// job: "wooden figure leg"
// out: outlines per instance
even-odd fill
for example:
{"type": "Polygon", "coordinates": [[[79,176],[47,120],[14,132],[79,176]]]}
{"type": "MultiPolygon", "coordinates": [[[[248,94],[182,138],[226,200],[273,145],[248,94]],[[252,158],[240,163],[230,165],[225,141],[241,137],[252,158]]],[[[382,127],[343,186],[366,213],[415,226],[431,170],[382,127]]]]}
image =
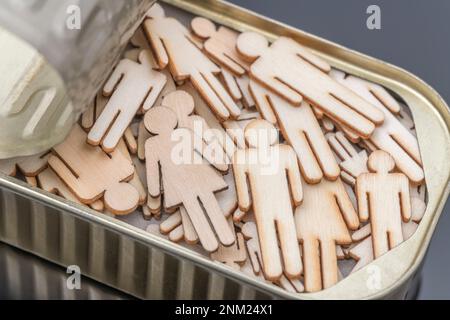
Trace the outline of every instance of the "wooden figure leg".
{"type": "Polygon", "coordinates": [[[235,240],[235,236],[230,228],[229,224],[213,193],[208,194],[199,196],[202,203],[214,229],[221,243],[225,246],[230,246],[234,244],[235,240]]]}
{"type": "Polygon", "coordinates": [[[305,179],[307,183],[311,184],[315,184],[320,182],[323,176],[322,171],[314,156],[313,150],[312,150],[308,141],[307,137],[303,131],[300,131],[295,137],[289,138],[289,140],[297,155],[299,159],[300,168],[305,179]]]}
{"type": "Polygon", "coordinates": [[[235,119],[238,118],[241,112],[240,108],[239,108],[235,102],[224,88],[217,78],[212,74],[210,73],[206,73],[208,74],[204,74],[204,77],[212,89],[227,108],[231,116],[231,118],[235,119]]]}
{"type": "Polygon", "coordinates": [[[180,207],[180,211],[183,229],[184,233],[185,242],[192,245],[198,243],[199,239],[194,227],[185,208],[184,207],[180,207]]]}
{"type": "Polygon", "coordinates": [[[373,232],[375,231],[372,228],[373,240],[373,247],[375,259],[381,256],[389,251],[388,234],[385,230],[373,232]]]}
{"type": "Polygon", "coordinates": [[[290,217],[284,217],[284,219],[277,220],[278,236],[279,236],[281,251],[282,251],[284,266],[284,271],[287,277],[291,279],[295,279],[300,277],[302,272],[302,265],[298,241],[295,226],[295,222],[291,213],[290,217]]]}
{"type": "Polygon", "coordinates": [[[120,139],[121,139],[132,120],[135,115],[125,112],[120,112],[114,122],[111,126],[102,144],[103,148],[106,152],[113,152],[116,147],[120,139]]]}
{"type": "Polygon", "coordinates": [[[304,268],[305,288],[307,292],[316,292],[322,290],[321,271],[320,257],[319,248],[319,241],[316,239],[303,239],[303,260],[304,268]]]}
{"type": "Polygon", "coordinates": [[[95,146],[100,144],[107,131],[119,112],[119,108],[113,108],[108,105],[100,115],[94,125],[91,129],[88,135],[88,143],[95,146]]]}
{"type": "Polygon", "coordinates": [[[263,266],[264,274],[267,280],[272,281],[278,281],[281,276],[283,272],[280,253],[277,236],[275,225],[275,221],[271,219],[261,220],[257,225],[263,266]]]}
{"type": "Polygon", "coordinates": [[[336,245],[334,241],[324,241],[320,243],[321,259],[323,286],[324,289],[328,288],[332,286],[338,282],[338,271],[336,251],[336,245]]]}
{"type": "Polygon", "coordinates": [[[197,201],[185,201],[184,206],[195,229],[198,235],[200,242],[205,250],[209,252],[213,252],[217,250],[219,246],[219,244],[213,231],[207,219],[199,202],[197,201]]]}
{"type": "Polygon", "coordinates": [[[312,147],[314,153],[317,157],[317,162],[318,160],[321,167],[326,178],[331,181],[335,181],[339,177],[340,173],[340,169],[330,147],[327,142],[325,137],[319,127],[317,131],[312,130],[307,136],[308,140],[311,144],[311,149],[312,147]]]}
{"type": "Polygon", "coordinates": [[[392,249],[401,244],[404,240],[402,230],[400,225],[400,230],[397,230],[399,228],[395,228],[396,230],[392,230],[388,232],[388,234],[389,248],[392,249]]]}

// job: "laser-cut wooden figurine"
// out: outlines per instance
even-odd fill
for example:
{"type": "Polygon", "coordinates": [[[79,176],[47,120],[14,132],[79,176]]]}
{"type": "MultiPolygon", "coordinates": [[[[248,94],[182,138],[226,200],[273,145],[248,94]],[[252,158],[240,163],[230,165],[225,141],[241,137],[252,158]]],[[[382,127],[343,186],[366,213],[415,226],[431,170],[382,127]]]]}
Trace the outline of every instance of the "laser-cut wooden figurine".
{"type": "Polygon", "coordinates": [[[103,197],[106,209],[116,215],[122,215],[130,213],[136,209],[139,201],[139,192],[132,186],[126,182],[133,178],[135,171],[133,164],[118,150],[108,155],[101,148],[92,146],[86,143],[86,134],[79,125],[75,125],[65,142],[55,147],[54,151],[56,155],[52,155],[49,159],[49,164],[55,172],[66,184],[77,197],[85,204],[91,204],[103,197]]]}
{"type": "Polygon", "coordinates": [[[10,159],[6,159],[0,160],[0,172],[8,176],[16,176],[17,172],[17,169],[26,177],[32,178],[35,177],[44,170],[46,169],[48,163],[48,159],[50,155],[50,152],[44,152],[39,154],[31,156],[19,157],[14,158],[10,159]]]}
{"type": "Polygon", "coordinates": [[[187,83],[177,89],[185,91],[191,95],[194,100],[194,113],[203,118],[206,122],[211,131],[209,145],[214,143],[221,147],[226,153],[228,161],[233,156],[235,149],[234,143],[226,132],[222,125],[208,106],[204,100],[200,95],[190,83],[187,83]]]}
{"type": "Polygon", "coordinates": [[[174,18],[166,17],[164,11],[160,5],[155,4],[150,11],[151,19],[147,19],[144,23],[144,28],[146,32],[147,36],[156,55],[159,66],[163,70],[168,64],[175,81],[183,81],[189,79],[204,98],[217,116],[222,120],[226,120],[230,118],[235,118],[239,116],[240,110],[234,101],[220,82],[214,75],[219,74],[221,70],[205,56],[192,40],[189,30],[174,18]]]}
{"type": "Polygon", "coordinates": [[[359,215],[362,222],[370,220],[372,232],[374,255],[377,258],[398,245],[403,242],[402,227],[402,222],[408,222],[411,218],[411,209],[408,177],[401,173],[391,173],[395,167],[395,162],[391,155],[386,152],[380,150],[374,152],[369,156],[368,167],[371,173],[366,173],[359,176],[356,182],[356,192],[359,210],[359,215]]]}
{"type": "Polygon", "coordinates": [[[177,118],[174,112],[165,107],[156,107],[147,112],[144,120],[147,130],[155,136],[148,139],[145,146],[146,154],[147,180],[150,197],[157,198],[163,190],[165,208],[175,208],[183,206],[186,210],[202,245],[209,253],[218,250],[219,243],[229,247],[235,240],[224,214],[218,203],[214,193],[226,189],[228,186],[224,180],[209,164],[223,170],[223,166],[216,164],[212,161],[208,164],[204,162],[199,153],[194,151],[196,145],[192,143],[185,150],[193,154],[188,156],[192,162],[174,158],[173,150],[182,142],[171,139],[175,136],[185,137],[191,141],[194,137],[192,131],[185,129],[177,129],[177,118]]]}
{"type": "Polygon", "coordinates": [[[352,144],[348,140],[342,132],[338,131],[337,133],[331,133],[327,135],[328,142],[331,147],[340,160],[339,166],[341,167],[341,178],[347,183],[354,186],[356,182],[356,179],[360,174],[368,172],[367,163],[368,160],[367,151],[365,150],[358,152],[352,144]]]}
{"type": "Polygon", "coordinates": [[[303,259],[304,263],[304,278],[305,290],[309,292],[315,292],[332,286],[338,282],[339,273],[338,272],[336,245],[348,245],[352,243],[351,236],[349,230],[356,230],[359,226],[359,220],[356,212],[340,178],[335,181],[329,181],[324,179],[321,183],[315,185],[303,184],[304,198],[301,206],[297,207],[295,211],[295,220],[298,238],[302,246],[303,259]]]}
{"type": "Polygon", "coordinates": [[[152,107],[166,83],[166,78],[162,73],[155,71],[156,65],[150,50],[143,50],[139,56],[139,63],[126,59],[121,60],[104,86],[104,90],[103,94],[110,97],[102,112],[89,132],[87,142],[95,146],[100,144],[106,152],[112,152],[116,147],[120,139],[131,123],[136,114],[142,106],[145,111],[152,107]]]}
{"type": "MultiPolygon", "coordinates": [[[[83,204],[68,187],[64,183],[56,174],[52,169],[49,167],[43,171],[37,176],[39,185],[42,189],[46,191],[51,193],[56,194],[70,201],[80,204],[83,204]]],[[[103,212],[104,208],[103,201],[98,200],[90,205],[91,208],[99,212],[103,212]]]]}
{"type": "Polygon", "coordinates": [[[415,184],[421,184],[424,179],[421,157],[417,139],[408,129],[404,127],[397,117],[392,112],[399,113],[401,107],[390,95],[383,87],[353,76],[348,76],[340,82],[369,102],[384,113],[385,122],[376,129],[369,141],[379,149],[386,151],[394,158],[397,168],[405,174],[415,184]]]}
{"type": "Polygon", "coordinates": [[[282,276],[283,272],[290,278],[296,279],[300,277],[302,270],[301,257],[296,235],[291,198],[296,206],[301,203],[303,195],[299,168],[296,155],[290,146],[277,144],[278,132],[270,123],[264,120],[255,120],[246,127],[245,135],[249,148],[237,151],[233,158],[233,170],[235,177],[239,208],[247,213],[252,207],[258,230],[264,270],[267,280],[276,281],[282,276]]]}
{"type": "Polygon", "coordinates": [[[237,40],[239,33],[228,28],[221,26],[217,29],[213,22],[208,19],[201,17],[196,17],[191,22],[191,27],[195,35],[204,41],[203,48],[209,57],[218,64],[225,67],[235,75],[240,76],[244,75],[249,69],[250,63],[244,59],[241,56],[236,49],[237,40]]]}
{"type": "Polygon", "coordinates": [[[308,103],[304,101],[300,106],[296,107],[267,90],[252,80],[250,84],[250,89],[262,116],[267,118],[267,114],[274,113],[276,122],[279,126],[284,137],[294,149],[299,160],[301,171],[306,182],[314,184],[320,182],[323,176],[330,180],[336,180],[339,176],[340,170],[335,158],[328,144],[312,109],[308,103]]]}
{"type": "Polygon", "coordinates": [[[383,124],[384,118],[383,113],[347,88],[332,79],[327,74],[331,69],[327,63],[313,54],[306,48],[289,38],[281,37],[269,47],[268,42],[263,36],[253,32],[245,32],[238,37],[237,50],[249,60],[255,61],[250,68],[250,76],[298,107],[304,98],[319,108],[332,119],[346,125],[361,137],[366,138],[370,137],[375,129],[375,125],[383,124]]]}
{"type": "Polygon", "coordinates": [[[241,265],[246,261],[247,255],[245,243],[243,235],[240,232],[236,233],[233,221],[230,216],[229,221],[230,228],[235,234],[236,239],[235,243],[231,246],[227,247],[223,246],[219,246],[218,250],[210,255],[212,260],[221,262],[230,267],[236,270],[239,270],[241,265]]]}
{"type": "Polygon", "coordinates": [[[211,131],[205,119],[198,115],[193,114],[195,108],[193,96],[184,91],[178,90],[166,95],[162,101],[162,106],[169,108],[176,114],[178,123],[178,128],[183,128],[188,129],[195,134],[194,135],[203,140],[204,144],[208,147],[203,152],[209,152],[214,159],[216,163],[220,163],[226,165],[226,172],[228,169],[227,156],[222,146],[213,142],[215,137],[211,131]]]}

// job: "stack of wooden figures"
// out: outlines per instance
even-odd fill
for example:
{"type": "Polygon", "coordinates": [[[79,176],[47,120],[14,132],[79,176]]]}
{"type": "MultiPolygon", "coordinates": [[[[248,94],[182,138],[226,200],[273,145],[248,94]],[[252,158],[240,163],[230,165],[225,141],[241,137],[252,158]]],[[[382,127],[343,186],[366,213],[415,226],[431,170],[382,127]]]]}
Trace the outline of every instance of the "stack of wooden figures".
{"type": "Polygon", "coordinates": [[[31,184],[70,200],[116,217],[164,238],[202,253],[214,260],[256,278],[282,287],[292,292],[315,292],[332,286],[349,274],[357,271],[412,236],[425,211],[425,195],[424,174],[413,122],[406,106],[381,86],[331,68],[329,64],[292,39],[281,37],[271,44],[261,35],[251,32],[239,33],[200,17],[193,19],[189,27],[166,15],[162,7],[155,4],[132,39],[129,49],[113,71],[103,88],[64,142],[43,155],[0,161],[0,170],[9,176],[22,175],[31,184]],[[180,141],[187,137],[187,142],[180,149],[180,141]]]}

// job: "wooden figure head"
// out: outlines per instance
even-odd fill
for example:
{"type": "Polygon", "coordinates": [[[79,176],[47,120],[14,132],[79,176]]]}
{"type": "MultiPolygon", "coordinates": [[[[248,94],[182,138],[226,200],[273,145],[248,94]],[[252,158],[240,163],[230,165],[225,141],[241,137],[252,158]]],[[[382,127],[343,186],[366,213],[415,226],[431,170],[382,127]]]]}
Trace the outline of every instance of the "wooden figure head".
{"type": "Polygon", "coordinates": [[[145,127],[151,134],[156,135],[165,134],[169,133],[174,130],[177,126],[177,118],[175,113],[169,109],[165,107],[154,107],[146,113],[144,120],[145,127]]]}
{"type": "Polygon", "coordinates": [[[191,22],[191,27],[196,36],[197,36],[203,40],[204,40],[208,39],[214,36],[217,31],[216,32],[216,27],[213,22],[208,19],[201,17],[195,17],[191,22]]]}
{"type": "Polygon", "coordinates": [[[263,36],[259,34],[252,32],[245,32],[240,35],[237,41],[237,49],[239,53],[249,61],[253,61],[260,57],[269,46],[268,40],[263,36]]]}
{"type": "Polygon", "coordinates": [[[274,126],[269,122],[265,120],[255,120],[248,124],[245,130],[245,137],[248,144],[251,148],[266,149],[276,144],[277,144],[279,137],[278,132],[274,126]]]}
{"type": "Polygon", "coordinates": [[[395,167],[395,162],[392,156],[386,152],[381,150],[380,150],[373,152],[369,157],[368,164],[368,168],[371,172],[376,173],[384,173],[386,174],[393,171],[395,167]]]}
{"type": "Polygon", "coordinates": [[[165,96],[162,102],[162,105],[172,110],[176,114],[178,119],[184,119],[193,114],[195,105],[194,104],[194,100],[192,96],[186,92],[180,90],[167,94],[169,95],[165,96]]]}

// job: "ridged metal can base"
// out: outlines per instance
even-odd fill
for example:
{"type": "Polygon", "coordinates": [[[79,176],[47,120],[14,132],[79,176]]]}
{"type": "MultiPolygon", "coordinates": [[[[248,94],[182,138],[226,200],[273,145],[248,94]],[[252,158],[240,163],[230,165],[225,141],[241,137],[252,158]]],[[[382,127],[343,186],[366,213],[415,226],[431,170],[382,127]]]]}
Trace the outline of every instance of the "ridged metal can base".
{"type": "Polygon", "coordinates": [[[76,218],[65,212],[59,211],[4,190],[0,194],[1,207],[0,214],[0,241],[32,253],[64,267],[75,265],[79,267],[84,275],[139,298],[148,299],[268,299],[272,297],[260,292],[197,266],[190,262],[170,255],[158,249],[148,247],[134,240],[107,229],[99,225],[76,218]]]}

